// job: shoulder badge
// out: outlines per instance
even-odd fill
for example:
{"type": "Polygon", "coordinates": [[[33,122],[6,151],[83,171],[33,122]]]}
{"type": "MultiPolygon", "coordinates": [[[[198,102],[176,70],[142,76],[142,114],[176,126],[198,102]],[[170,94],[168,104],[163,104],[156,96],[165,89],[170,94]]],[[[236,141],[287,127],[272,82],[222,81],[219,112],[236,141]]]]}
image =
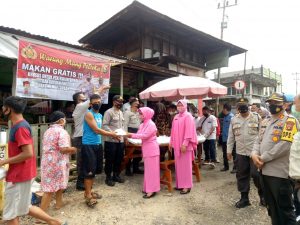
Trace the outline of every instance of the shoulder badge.
{"type": "Polygon", "coordinates": [[[288,118],[285,123],[283,129],[281,136],[281,140],[286,141],[292,142],[293,141],[293,137],[298,131],[296,121],[296,119],[292,117],[288,117],[288,118]]]}

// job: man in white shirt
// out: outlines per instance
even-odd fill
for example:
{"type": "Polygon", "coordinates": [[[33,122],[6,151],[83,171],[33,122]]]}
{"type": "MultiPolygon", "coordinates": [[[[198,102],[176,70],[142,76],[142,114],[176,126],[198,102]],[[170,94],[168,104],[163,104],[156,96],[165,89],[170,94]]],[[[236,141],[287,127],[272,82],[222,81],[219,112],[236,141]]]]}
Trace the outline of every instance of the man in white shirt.
{"type": "Polygon", "coordinates": [[[209,164],[209,163],[214,166],[214,164],[216,161],[216,142],[215,144],[216,138],[216,132],[217,122],[216,117],[211,115],[210,112],[209,107],[206,106],[202,108],[203,116],[200,120],[200,133],[204,135],[206,139],[203,145],[204,150],[205,154],[205,159],[204,164],[209,164]]]}
{"type": "MultiPolygon", "coordinates": [[[[72,116],[74,120],[74,127],[75,127],[72,139],[72,146],[76,147],[77,149],[77,157],[76,155],[77,163],[77,172],[78,176],[76,185],[76,189],[79,190],[84,190],[84,183],[83,185],[84,177],[80,174],[81,168],[81,149],[82,145],[83,127],[83,123],[85,115],[90,105],[90,100],[86,98],[86,97],[83,92],[78,92],[73,95],[73,101],[74,101],[76,105],[74,110],[72,116]]],[[[96,89],[93,91],[100,93],[106,92],[110,87],[110,85],[104,85],[99,88],[100,89],[96,89]]]]}

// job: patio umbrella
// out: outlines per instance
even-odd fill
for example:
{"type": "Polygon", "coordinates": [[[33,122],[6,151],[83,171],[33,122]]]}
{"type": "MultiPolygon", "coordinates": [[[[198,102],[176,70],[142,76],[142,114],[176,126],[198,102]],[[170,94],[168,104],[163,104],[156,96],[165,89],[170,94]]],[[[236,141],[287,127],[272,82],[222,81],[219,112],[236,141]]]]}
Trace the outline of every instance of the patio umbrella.
{"type": "Polygon", "coordinates": [[[200,77],[188,76],[177,76],[179,77],[174,77],[163,80],[151,86],[145,90],[140,93],[139,95],[141,99],[158,100],[162,100],[162,99],[170,101],[177,100],[181,98],[194,99],[209,97],[214,97],[223,96],[227,94],[227,87],[226,87],[211,80],[200,77]]]}

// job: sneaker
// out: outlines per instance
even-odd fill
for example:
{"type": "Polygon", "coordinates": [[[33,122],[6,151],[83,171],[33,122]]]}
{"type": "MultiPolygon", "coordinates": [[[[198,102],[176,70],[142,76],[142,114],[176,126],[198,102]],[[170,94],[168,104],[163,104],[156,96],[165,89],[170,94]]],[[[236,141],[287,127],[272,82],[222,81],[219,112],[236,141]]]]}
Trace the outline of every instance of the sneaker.
{"type": "Polygon", "coordinates": [[[111,186],[115,186],[115,183],[112,179],[108,178],[105,180],[106,185],[111,186]]]}
{"type": "Polygon", "coordinates": [[[119,176],[117,174],[115,177],[114,175],[112,179],[114,182],[123,183],[126,181],[119,176]]]}
{"type": "Polygon", "coordinates": [[[236,201],[235,207],[238,208],[244,208],[251,205],[249,199],[240,199],[237,203],[236,201]]]}
{"type": "Polygon", "coordinates": [[[213,162],[208,164],[210,169],[215,169],[215,164],[213,162]]]}
{"type": "Polygon", "coordinates": [[[209,163],[209,160],[205,160],[203,163],[203,165],[209,165],[210,161],[209,163]]]}

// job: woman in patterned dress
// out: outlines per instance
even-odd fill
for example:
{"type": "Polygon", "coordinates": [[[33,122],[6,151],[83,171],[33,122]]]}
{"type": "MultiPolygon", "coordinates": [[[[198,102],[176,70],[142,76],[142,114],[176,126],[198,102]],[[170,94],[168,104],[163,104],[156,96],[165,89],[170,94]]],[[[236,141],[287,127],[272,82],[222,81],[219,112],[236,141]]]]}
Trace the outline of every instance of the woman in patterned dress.
{"type": "Polygon", "coordinates": [[[44,194],[42,198],[41,207],[46,212],[50,204],[53,192],[56,196],[56,203],[55,208],[59,209],[65,205],[62,200],[62,196],[63,192],[67,187],[69,174],[69,155],[76,153],[76,148],[70,146],[70,136],[64,128],[66,122],[65,118],[65,114],[59,111],[55,111],[50,115],[49,120],[51,124],[48,130],[44,133],[43,142],[43,152],[41,164],[41,184],[42,190],[44,194]]]}

